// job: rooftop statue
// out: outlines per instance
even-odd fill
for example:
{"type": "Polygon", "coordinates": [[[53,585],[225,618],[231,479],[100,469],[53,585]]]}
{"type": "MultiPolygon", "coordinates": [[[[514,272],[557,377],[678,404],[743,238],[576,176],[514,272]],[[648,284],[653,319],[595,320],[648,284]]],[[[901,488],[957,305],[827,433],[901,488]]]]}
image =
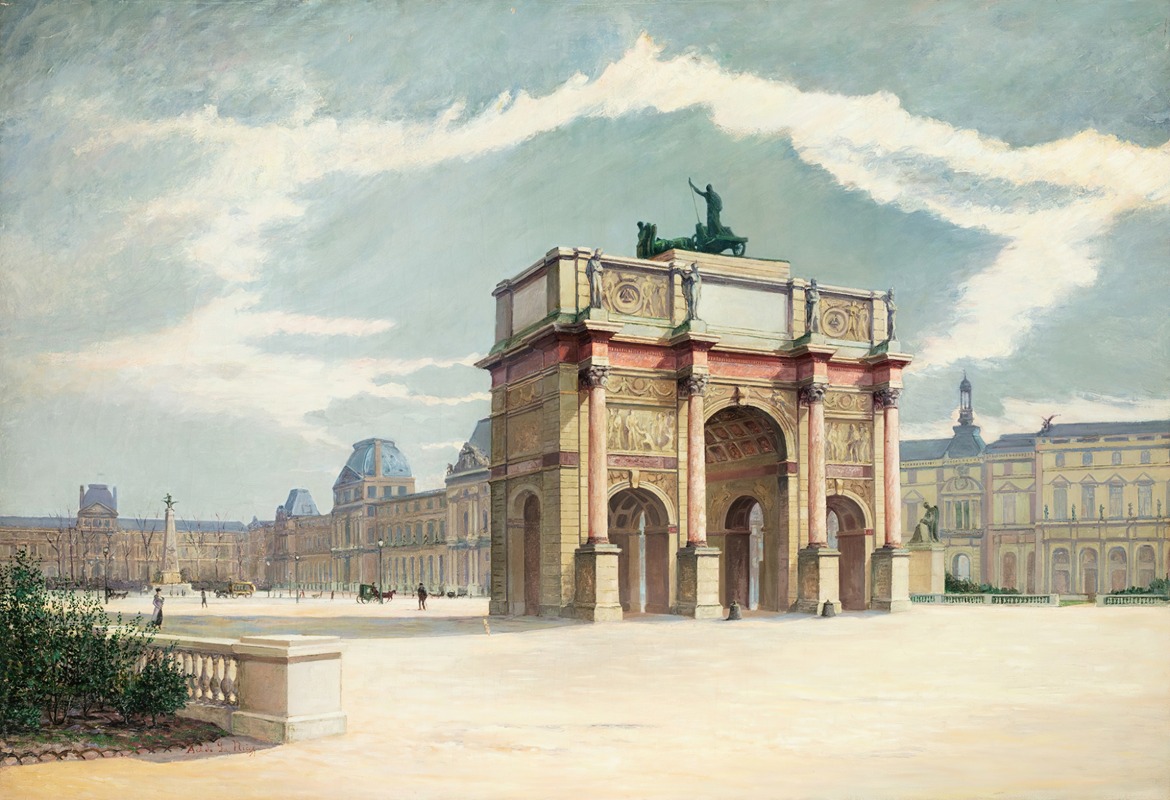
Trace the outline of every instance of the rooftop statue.
{"type": "Polygon", "coordinates": [[[170,495],[169,491],[163,500],[165,504],[167,509],[172,509],[176,502],[172,498],[171,493],[170,495]]]}
{"type": "Polygon", "coordinates": [[[729,227],[722,224],[720,216],[723,206],[722,200],[709,183],[703,192],[688,178],[689,184],[695,193],[704,198],[707,204],[707,224],[696,223],[696,232],[693,236],[662,239],[657,238],[657,226],[653,223],[638,222],[638,236],[636,254],[639,258],[649,258],[672,249],[681,249],[716,254],[731,250],[733,255],[740,256],[744,254],[748,238],[736,236],[729,227]]]}

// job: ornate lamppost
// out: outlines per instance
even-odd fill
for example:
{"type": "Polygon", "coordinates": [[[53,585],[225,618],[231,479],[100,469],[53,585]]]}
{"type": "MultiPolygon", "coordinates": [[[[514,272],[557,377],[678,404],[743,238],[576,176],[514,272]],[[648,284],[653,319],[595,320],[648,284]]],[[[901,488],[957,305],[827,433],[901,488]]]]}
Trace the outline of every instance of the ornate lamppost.
{"type": "Polygon", "coordinates": [[[383,588],[381,584],[383,577],[383,570],[382,549],[384,545],[384,539],[380,538],[377,540],[378,550],[378,585],[379,601],[384,603],[383,594],[383,588]]]}
{"type": "Polygon", "coordinates": [[[272,580],[271,571],[271,561],[266,559],[265,562],[266,569],[265,574],[265,582],[267,586],[267,595],[270,599],[271,595],[272,580]]]}
{"type": "Polygon", "coordinates": [[[294,555],[294,592],[295,600],[299,605],[299,567],[300,555],[294,555]]]}
{"type": "Polygon", "coordinates": [[[108,605],[110,595],[108,575],[109,569],[109,546],[103,547],[104,567],[103,575],[104,581],[104,591],[105,603],[108,605]]]}

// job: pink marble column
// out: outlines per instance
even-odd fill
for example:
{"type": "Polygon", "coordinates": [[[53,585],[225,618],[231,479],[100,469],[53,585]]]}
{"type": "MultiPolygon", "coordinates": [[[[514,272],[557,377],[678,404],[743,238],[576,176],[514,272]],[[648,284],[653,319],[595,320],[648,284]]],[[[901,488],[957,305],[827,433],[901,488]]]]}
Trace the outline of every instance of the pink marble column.
{"type": "Polygon", "coordinates": [[[607,439],[606,384],[609,374],[609,367],[594,365],[581,372],[581,382],[588,390],[588,415],[589,419],[588,436],[589,452],[588,473],[588,544],[608,544],[607,473],[607,439]]]}
{"type": "Polygon", "coordinates": [[[688,467],[687,500],[688,516],[687,543],[688,547],[706,547],[706,488],[705,465],[705,408],[704,397],[708,380],[707,375],[693,374],[679,381],[680,394],[685,394],[688,399],[688,442],[687,449],[688,467]]]}
{"type": "Polygon", "coordinates": [[[827,385],[815,383],[802,388],[800,393],[802,401],[806,403],[809,409],[808,460],[808,486],[809,548],[821,548],[827,546],[826,470],[825,445],[824,397],[827,385]]]}
{"type": "Polygon", "coordinates": [[[901,508],[900,476],[899,425],[898,398],[901,390],[896,388],[886,388],[875,393],[875,403],[883,408],[884,433],[883,446],[884,489],[885,507],[885,547],[896,548],[901,546],[902,526],[900,514],[901,508]]]}

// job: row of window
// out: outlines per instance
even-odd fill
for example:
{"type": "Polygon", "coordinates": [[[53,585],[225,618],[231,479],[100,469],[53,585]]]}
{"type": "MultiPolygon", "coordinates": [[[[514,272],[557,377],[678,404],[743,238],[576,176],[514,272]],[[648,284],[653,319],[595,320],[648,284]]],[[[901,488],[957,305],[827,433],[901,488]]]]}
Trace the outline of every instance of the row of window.
{"type": "MultiPolygon", "coordinates": [[[[335,492],[335,503],[339,505],[355,501],[361,499],[361,492],[360,487],[335,492]]],[[[394,496],[401,496],[407,494],[407,488],[404,484],[396,487],[386,486],[382,486],[382,499],[388,499],[394,496]]],[[[378,487],[374,486],[366,486],[366,499],[376,499],[378,487]]]]}
{"type": "MultiPolygon", "coordinates": [[[[1083,451],[1081,454],[1081,466],[1092,466],[1094,463],[1094,451],[1083,451]]],[[[1110,455],[1110,460],[1112,465],[1121,465],[1123,462],[1123,455],[1121,451],[1112,451],[1110,455]]],[[[1055,467],[1061,467],[1066,466],[1066,453],[1062,452],[1055,453],[1055,467]]],[[[1151,450],[1141,450],[1139,457],[1141,464],[1151,464],[1151,450]]]]}
{"type": "MultiPolygon", "coordinates": [[[[1091,547],[1080,552],[1080,592],[1116,591],[1127,588],[1131,585],[1147,586],[1156,575],[1156,553],[1151,545],[1143,545],[1136,551],[1136,562],[1131,576],[1126,549],[1114,546],[1108,553],[1107,576],[1107,589],[1099,586],[1098,552],[1091,547]]],[[[1028,553],[1026,561],[1026,583],[1023,588],[1018,583],[1016,553],[1008,552],[1002,555],[998,583],[1002,588],[1015,589],[1025,588],[1029,592],[1035,592],[1035,553],[1028,553]]],[[[1071,594],[1074,586],[1072,566],[1068,549],[1058,548],[1052,552],[1051,579],[1051,591],[1061,594],[1071,594]]],[[[955,554],[952,560],[952,574],[963,580],[971,580],[971,559],[966,553],[955,554]]]]}
{"type": "MultiPolygon", "coordinates": [[[[1114,483],[1108,485],[1108,506],[1098,502],[1097,484],[1081,484],[1080,519],[1119,518],[1127,516],[1135,516],[1132,503],[1126,505],[1124,501],[1124,484],[1114,483]]],[[[1053,490],[1053,507],[1050,515],[1057,520],[1066,520],[1077,516],[1076,505],[1070,512],[1068,487],[1056,486],[1053,490]]],[[[1152,493],[1153,483],[1137,484],[1137,502],[1136,517],[1150,517],[1154,515],[1154,507],[1152,493]]],[[[1046,519],[1049,513],[1046,507],[1046,519]]],[[[1159,502],[1159,516],[1161,511],[1159,502]]]]}

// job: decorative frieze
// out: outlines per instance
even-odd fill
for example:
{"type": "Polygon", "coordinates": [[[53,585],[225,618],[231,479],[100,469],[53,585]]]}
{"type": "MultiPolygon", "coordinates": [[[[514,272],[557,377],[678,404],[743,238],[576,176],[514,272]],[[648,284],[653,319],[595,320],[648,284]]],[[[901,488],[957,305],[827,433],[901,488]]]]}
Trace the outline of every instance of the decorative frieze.
{"type": "Polygon", "coordinates": [[[508,459],[512,460],[518,456],[537,453],[540,448],[540,419],[539,412],[534,411],[508,418],[507,425],[508,459]]]}
{"type": "Polygon", "coordinates": [[[873,399],[869,393],[843,392],[827,392],[824,400],[826,411],[844,415],[860,414],[869,415],[873,407],[873,399]]]}
{"type": "Polygon", "coordinates": [[[673,380],[630,375],[612,374],[607,385],[607,390],[610,397],[620,397],[634,399],[642,399],[660,401],[671,401],[675,400],[676,386],[673,380]]]}

